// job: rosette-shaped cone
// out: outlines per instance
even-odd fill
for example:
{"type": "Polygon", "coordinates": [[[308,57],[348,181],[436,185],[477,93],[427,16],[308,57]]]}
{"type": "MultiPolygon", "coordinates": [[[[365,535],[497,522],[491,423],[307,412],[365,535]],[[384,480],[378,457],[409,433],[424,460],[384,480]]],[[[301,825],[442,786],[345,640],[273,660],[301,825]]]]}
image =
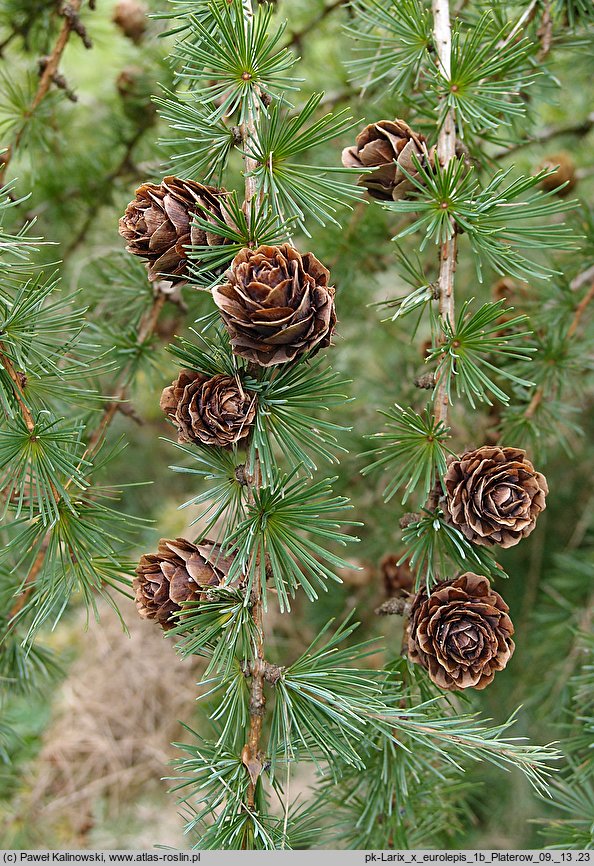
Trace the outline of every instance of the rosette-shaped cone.
{"type": "Polygon", "coordinates": [[[144,183],[136,191],[136,198],[127,207],[124,215],[119,222],[119,234],[127,240],[126,250],[147,260],[148,277],[152,281],[163,279],[179,282],[188,278],[188,246],[214,246],[224,244],[226,240],[217,233],[213,217],[232,226],[232,222],[224,202],[229,193],[225,190],[200,184],[196,182],[168,176],[160,184],[144,183]],[[212,232],[200,227],[194,223],[194,215],[213,224],[212,232]]]}
{"type": "Polygon", "coordinates": [[[197,545],[181,537],[174,540],[160,539],[156,554],[143,554],[136,569],[136,576],[133,581],[137,609],[141,617],[155,620],[166,630],[176,624],[172,619],[185,602],[203,600],[206,589],[223,584],[231,566],[232,559],[222,556],[220,546],[208,539],[197,545]]]}
{"type": "Polygon", "coordinates": [[[428,594],[425,588],[421,589],[413,600],[407,628],[408,652],[410,660],[424,667],[435,684],[444,690],[457,690],[469,688],[483,689],[492,682],[496,672],[505,668],[515,648],[512,638],[514,627],[508,615],[509,608],[500,595],[492,589],[487,578],[468,572],[456,579],[440,583],[428,594]]]}
{"type": "Polygon", "coordinates": [[[210,377],[194,371],[182,370],[176,380],[162,392],[160,407],[177,425],[179,442],[195,442],[210,446],[229,447],[248,437],[252,427],[256,411],[256,395],[243,389],[236,378],[221,374],[210,377]]]}
{"type": "Polygon", "coordinates": [[[371,197],[381,200],[399,200],[416,187],[404,173],[402,168],[412,177],[418,177],[418,170],[412,160],[414,155],[422,165],[433,165],[434,149],[428,152],[425,138],[422,134],[416,133],[404,120],[382,120],[367,126],[356,136],[355,145],[343,149],[342,162],[346,168],[376,169],[360,176],[358,184],[365,187],[371,197]]]}
{"type": "Polygon", "coordinates": [[[329,285],[329,272],[312,253],[301,254],[287,243],[280,246],[262,246],[255,250],[243,249],[235,258],[227,274],[227,282],[213,289],[214,300],[220,311],[228,332],[234,353],[262,366],[269,366],[289,361],[307,352],[315,352],[329,345],[336,322],[334,303],[335,288],[329,285]]]}
{"type": "Polygon", "coordinates": [[[545,477],[536,470],[522,449],[494,445],[482,447],[465,453],[460,458],[448,457],[448,470],[443,478],[446,490],[444,506],[450,522],[462,532],[473,543],[486,546],[497,545],[506,548],[513,546],[533,531],[539,514],[546,508],[545,496],[549,491],[545,477]]]}

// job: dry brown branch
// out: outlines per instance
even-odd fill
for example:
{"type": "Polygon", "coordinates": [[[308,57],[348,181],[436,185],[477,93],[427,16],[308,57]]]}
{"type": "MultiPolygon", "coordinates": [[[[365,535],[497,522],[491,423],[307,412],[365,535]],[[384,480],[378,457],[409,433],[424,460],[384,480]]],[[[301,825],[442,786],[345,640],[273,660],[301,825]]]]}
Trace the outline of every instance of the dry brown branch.
{"type": "Polygon", "coordinates": [[[44,65],[37,89],[32,101],[24,116],[24,122],[19,129],[13,142],[4,153],[2,163],[0,167],[0,184],[3,183],[10,162],[21,142],[26,126],[26,122],[34,113],[46,96],[58,72],[59,65],[70,36],[72,32],[76,32],[81,38],[87,48],[92,47],[85,30],[78,17],[78,13],[82,4],[82,0],[71,0],[71,2],[63,5],[60,12],[64,20],[52,52],[44,61],[44,65]]]}

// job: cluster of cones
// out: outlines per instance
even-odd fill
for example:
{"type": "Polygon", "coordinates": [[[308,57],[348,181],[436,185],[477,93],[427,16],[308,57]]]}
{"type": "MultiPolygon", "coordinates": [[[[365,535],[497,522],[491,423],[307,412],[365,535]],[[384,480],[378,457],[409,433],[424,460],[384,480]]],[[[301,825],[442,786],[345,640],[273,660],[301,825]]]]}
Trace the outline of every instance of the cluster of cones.
{"type": "MultiPolygon", "coordinates": [[[[234,353],[259,368],[290,362],[330,345],[336,322],[334,295],[328,271],[312,253],[301,254],[290,244],[241,249],[213,294],[234,353]]],[[[411,596],[407,629],[409,658],[426,668],[432,680],[442,689],[484,688],[507,663],[514,650],[513,629],[506,604],[485,577],[470,572],[414,593],[411,586],[399,585],[395,591],[411,596]]],[[[487,445],[450,459],[443,483],[443,508],[448,521],[476,545],[511,547],[532,532],[548,491],[546,482],[521,449],[487,445]]],[[[216,226],[233,226],[226,190],[170,176],[158,184],[143,183],[120,221],[120,234],[126,239],[128,252],[146,259],[149,279],[181,284],[189,278],[189,251],[227,243],[216,226]]],[[[244,388],[240,376],[209,375],[197,370],[182,370],[176,380],[162,392],[161,407],[177,427],[179,441],[209,447],[230,448],[245,445],[257,416],[257,395],[244,388]]],[[[157,553],[142,556],[134,583],[138,612],[169,629],[185,603],[202,600],[209,587],[225,585],[230,563],[215,543],[205,539],[200,546],[181,539],[160,541],[157,553]]],[[[420,166],[431,170],[436,152],[402,120],[376,122],[366,127],[343,153],[343,165],[362,170],[359,181],[373,198],[384,201],[403,198],[414,189],[420,166]]],[[[402,573],[394,561],[391,573],[400,580],[402,573]]]]}

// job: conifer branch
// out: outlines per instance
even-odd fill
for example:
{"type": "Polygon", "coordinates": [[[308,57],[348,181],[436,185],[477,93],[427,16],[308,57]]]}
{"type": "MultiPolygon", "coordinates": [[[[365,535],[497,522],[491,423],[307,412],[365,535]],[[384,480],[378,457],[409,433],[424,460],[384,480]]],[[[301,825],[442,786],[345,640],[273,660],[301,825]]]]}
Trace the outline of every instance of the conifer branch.
{"type": "Polygon", "coordinates": [[[13,390],[14,396],[18,404],[24,421],[29,431],[32,432],[35,427],[35,422],[29,408],[26,404],[23,393],[21,380],[11,361],[5,353],[3,344],[0,341],[0,361],[8,374],[13,384],[13,390]]]}
{"type": "MultiPolygon", "coordinates": [[[[129,386],[129,378],[125,370],[116,389],[116,392],[112,400],[104,406],[102,417],[90,436],[82,459],[92,454],[96,448],[102,441],[106,431],[122,403],[126,399],[129,386]]],[[[143,317],[138,330],[138,345],[143,344],[155,332],[160,314],[167,299],[166,295],[160,291],[156,291],[152,304],[143,317]]]]}
{"type": "MultiPolygon", "coordinates": [[[[131,158],[135,148],[147,130],[146,125],[141,124],[126,141],[122,142],[124,149],[122,156],[114,168],[109,171],[104,177],[99,180],[97,187],[101,193],[101,198],[98,202],[93,200],[87,209],[87,213],[80,226],[78,231],[65,249],[63,256],[63,262],[67,262],[85,240],[90,230],[96,221],[98,209],[106,203],[103,193],[106,189],[110,189],[114,182],[118,178],[128,170],[134,169],[131,158]]],[[[74,195],[77,191],[69,191],[68,196],[74,195]]]]}
{"type": "MultiPolygon", "coordinates": [[[[19,407],[23,421],[33,440],[36,423],[32,413],[25,400],[23,390],[25,380],[21,376],[14,366],[9,357],[5,354],[2,342],[0,342],[0,362],[6,371],[13,384],[13,393],[19,407]]],[[[60,496],[54,484],[50,481],[49,486],[54,499],[57,504],[60,500],[60,496]]]]}
{"type": "MultiPolygon", "coordinates": [[[[263,606],[261,583],[259,579],[253,583],[251,597],[251,612],[256,634],[256,657],[250,667],[251,680],[249,706],[249,728],[246,741],[242,753],[242,762],[250,775],[250,783],[246,793],[247,807],[251,812],[255,807],[255,793],[258,779],[263,767],[260,752],[260,741],[266,702],[264,691],[264,685],[266,664],[264,654],[263,606]]],[[[253,504],[254,500],[253,489],[261,487],[261,477],[259,460],[256,454],[253,475],[248,480],[248,501],[253,504]]]]}
{"type": "MultiPolygon", "coordinates": [[[[79,465],[96,450],[97,446],[102,443],[106,432],[116,414],[121,403],[125,400],[129,384],[127,375],[123,374],[120,383],[116,388],[116,396],[104,406],[100,421],[91,434],[87,442],[86,448],[81,458],[79,465]]],[[[28,572],[19,594],[16,598],[8,614],[8,622],[11,623],[24,607],[28,601],[35,585],[36,580],[44,565],[51,535],[51,529],[46,535],[36,556],[28,572]]],[[[163,293],[157,292],[151,307],[145,314],[138,329],[138,342],[142,343],[152,335],[156,328],[159,316],[167,297],[163,293]]],[[[19,406],[22,402],[23,416],[28,428],[33,430],[35,425],[29,410],[24,403],[19,400],[19,406]],[[29,427],[30,421],[33,426],[29,427]]],[[[60,502],[60,497],[56,489],[52,485],[55,501],[60,502]]],[[[3,354],[0,359],[7,370],[6,363],[10,363],[3,354]]],[[[72,478],[65,483],[65,490],[72,484],[72,478]]]]}
{"type": "Polygon", "coordinates": [[[589,281],[594,280],[594,265],[577,275],[576,277],[572,279],[570,283],[570,287],[573,291],[577,291],[589,282],[589,281]]]}
{"type": "Polygon", "coordinates": [[[78,33],[83,40],[85,47],[90,48],[91,44],[78,18],[78,13],[82,4],[82,0],[72,0],[61,9],[64,20],[52,51],[46,59],[36,92],[24,118],[25,123],[19,128],[12,143],[5,151],[0,169],[0,184],[2,184],[11,160],[19,146],[23,137],[27,121],[34,113],[48,93],[55,78],[58,74],[59,64],[72,32],[78,33]]]}
{"type": "MultiPolygon", "coordinates": [[[[566,339],[569,340],[575,333],[588,306],[594,299],[594,282],[592,282],[590,288],[576,307],[575,311],[566,334],[566,339]]],[[[545,394],[545,385],[541,384],[535,391],[524,413],[525,418],[532,419],[541,404],[545,394]]],[[[576,282],[577,278],[572,282],[576,282]]]]}
{"type": "Polygon", "coordinates": [[[580,138],[585,137],[591,131],[594,126],[594,111],[584,119],[573,123],[560,126],[548,126],[528,138],[512,144],[496,153],[494,159],[503,159],[510,155],[528,147],[545,144],[553,139],[558,137],[574,135],[580,138]]]}
{"type": "MultiPolygon", "coordinates": [[[[259,776],[263,768],[260,753],[260,743],[266,700],[264,693],[264,648],[263,605],[261,581],[257,579],[252,586],[251,609],[252,617],[256,632],[256,657],[251,667],[251,680],[249,706],[249,728],[246,742],[242,751],[242,762],[250,775],[250,782],[246,793],[247,809],[253,811],[255,807],[255,794],[259,776]]],[[[240,126],[244,152],[244,168],[245,194],[244,209],[248,226],[252,215],[252,206],[257,190],[256,178],[254,172],[257,166],[256,160],[250,156],[250,150],[255,138],[257,117],[254,112],[254,108],[249,105],[246,122],[240,126]]],[[[260,488],[262,482],[259,456],[257,451],[254,456],[252,476],[247,478],[248,502],[254,504],[254,489],[260,488]]],[[[252,0],[242,0],[242,5],[246,29],[250,27],[253,17],[252,0]]]]}
{"type": "Polygon", "coordinates": [[[8,46],[19,34],[19,29],[14,28],[4,40],[0,44],[0,58],[4,58],[4,51],[8,46]]]}
{"type": "Polygon", "coordinates": [[[594,299],[594,281],[589,290],[577,306],[574,315],[567,332],[567,338],[569,339],[573,336],[577,329],[589,303],[594,299]]]}
{"type": "Polygon", "coordinates": [[[499,47],[502,48],[513,41],[534,18],[538,10],[541,0],[532,0],[516,23],[507,36],[506,39],[501,42],[499,47]]]}
{"type": "Polygon", "coordinates": [[[304,38],[313,31],[330,15],[337,9],[347,4],[347,0],[333,0],[329,4],[325,6],[319,14],[313,18],[299,30],[295,31],[290,34],[290,39],[287,45],[300,49],[304,38]]]}
{"type": "MultiPolygon", "coordinates": [[[[457,245],[456,225],[454,219],[450,218],[452,230],[451,236],[440,246],[439,276],[438,274],[439,311],[443,322],[455,323],[454,276],[456,267],[457,245]]],[[[449,7],[449,0],[433,0],[434,39],[441,71],[445,79],[449,79],[451,74],[451,27],[449,7]]],[[[456,121],[454,108],[450,107],[445,116],[438,135],[437,158],[444,169],[455,158],[456,138],[456,121]]],[[[437,377],[434,405],[435,422],[447,425],[449,404],[447,376],[443,373],[437,377]]],[[[440,489],[438,481],[428,500],[427,507],[431,510],[436,507],[440,489]]],[[[448,203],[444,202],[444,208],[448,208],[448,203]]],[[[445,342],[445,334],[440,338],[445,342]]]]}

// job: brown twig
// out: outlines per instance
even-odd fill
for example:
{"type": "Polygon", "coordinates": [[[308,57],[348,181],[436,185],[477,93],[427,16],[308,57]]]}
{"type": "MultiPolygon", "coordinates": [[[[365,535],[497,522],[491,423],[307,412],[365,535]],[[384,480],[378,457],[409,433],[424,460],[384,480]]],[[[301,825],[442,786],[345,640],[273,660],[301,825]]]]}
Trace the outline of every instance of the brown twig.
{"type": "Polygon", "coordinates": [[[520,150],[530,146],[543,144],[557,137],[568,135],[575,135],[579,137],[583,137],[589,133],[594,126],[594,111],[584,119],[578,122],[562,126],[551,126],[547,127],[535,134],[530,138],[512,145],[498,152],[494,155],[494,159],[502,159],[520,150]]]}
{"type": "Polygon", "coordinates": [[[35,422],[31,412],[24,399],[22,378],[15,369],[11,361],[5,353],[4,345],[0,342],[0,361],[13,383],[13,392],[20,409],[23,420],[25,423],[30,433],[35,429],[35,422]]]}
{"type": "Polygon", "coordinates": [[[594,616],[594,595],[591,595],[577,622],[576,634],[570,650],[567,654],[563,665],[556,678],[556,683],[551,693],[549,700],[551,706],[557,706],[560,695],[574,672],[576,664],[580,655],[584,652],[583,639],[583,635],[591,633],[592,623],[594,616]]]}
{"type": "Polygon", "coordinates": [[[99,202],[92,202],[88,207],[86,216],[80,226],[79,230],[64,251],[62,261],[66,262],[80,246],[85,239],[90,229],[96,221],[97,211],[106,203],[105,192],[121,174],[131,167],[131,157],[135,147],[146,131],[146,127],[140,127],[126,143],[124,152],[118,163],[101,181],[100,188],[103,194],[99,202]]]}
{"type": "Polygon", "coordinates": [[[61,10],[64,20],[51,54],[47,58],[33,100],[24,115],[24,123],[18,130],[12,143],[5,152],[3,162],[0,166],[0,183],[3,182],[9,164],[20,144],[26,127],[26,122],[34,113],[47,94],[58,71],[59,65],[71,33],[76,31],[81,37],[86,47],[90,47],[90,42],[78,17],[78,13],[83,0],[72,0],[72,2],[64,5],[61,10]]]}
{"type": "Polygon", "coordinates": [[[320,14],[314,17],[298,31],[291,32],[287,47],[294,47],[300,50],[304,39],[309,33],[315,29],[334,11],[338,8],[346,5],[347,0],[331,0],[333,1],[324,7],[320,14]]]}
{"type": "Polygon", "coordinates": [[[541,45],[537,58],[540,62],[544,59],[550,50],[553,38],[553,19],[550,4],[550,0],[543,0],[543,6],[541,20],[537,30],[537,36],[541,45]]]}
{"type": "Polygon", "coordinates": [[[582,299],[577,306],[574,315],[567,332],[567,338],[571,338],[576,331],[585,312],[587,307],[594,298],[594,281],[589,290],[582,299]]]}
{"type": "MultiPolygon", "coordinates": [[[[24,374],[16,370],[11,360],[5,353],[3,344],[0,341],[0,362],[6,371],[13,384],[13,392],[21,413],[21,416],[31,436],[31,440],[34,440],[35,420],[24,398],[24,389],[26,381],[24,374]]],[[[54,485],[50,482],[50,488],[56,503],[60,500],[59,494],[54,485]]]]}
{"type": "MultiPolygon", "coordinates": [[[[111,423],[120,405],[126,398],[129,385],[128,375],[125,371],[120,378],[120,382],[116,387],[114,396],[111,401],[104,406],[101,420],[89,438],[86,449],[83,455],[83,460],[93,453],[96,447],[102,440],[104,433],[111,423]]],[[[156,329],[158,319],[166,300],[166,295],[159,292],[155,295],[152,305],[141,321],[138,332],[138,343],[141,344],[147,340],[156,329]]]]}
{"type": "MultiPolygon", "coordinates": [[[[265,670],[264,647],[263,608],[260,578],[258,573],[252,591],[252,616],[256,630],[256,657],[250,666],[251,680],[249,711],[250,721],[247,739],[242,751],[242,761],[248,771],[250,778],[246,799],[248,808],[252,810],[255,808],[255,793],[258,780],[263,768],[263,763],[260,746],[260,742],[265,711],[266,699],[264,693],[265,670]]],[[[256,463],[253,476],[248,483],[248,491],[249,497],[253,502],[253,490],[261,485],[260,468],[256,457],[256,463]]]]}
{"type": "MultiPolygon", "coordinates": [[[[442,319],[453,324],[455,313],[454,290],[454,277],[456,266],[457,246],[456,223],[451,217],[452,236],[440,247],[439,274],[437,284],[439,296],[439,312],[442,319]]],[[[434,40],[441,70],[444,77],[449,80],[451,73],[451,27],[449,7],[449,0],[433,0],[434,40]]],[[[437,156],[444,169],[456,155],[456,133],[454,108],[447,112],[438,134],[437,156]]],[[[449,407],[448,388],[447,378],[442,374],[436,374],[437,383],[434,404],[435,421],[447,424],[449,407]]],[[[437,505],[440,486],[438,482],[430,494],[427,503],[428,510],[433,510],[437,505]]],[[[444,207],[449,206],[444,201],[444,207]]]]}
{"type": "Polygon", "coordinates": [[[408,599],[403,597],[391,597],[385,601],[378,607],[375,609],[374,613],[379,616],[406,615],[408,614],[409,604],[408,599]]]}
{"type": "Polygon", "coordinates": [[[536,16],[541,0],[531,0],[530,4],[527,7],[507,36],[498,43],[498,48],[500,49],[504,47],[514,40],[519,35],[521,39],[521,32],[536,16]]]}
{"type": "Polygon", "coordinates": [[[594,265],[593,265],[584,271],[580,273],[570,281],[570,287],[573,291],[577,291],[589,282],[594,280],[594,265]]]}
{"type": "Polygon", "coordinates": [[[3,58],[5,48],[19,35],[19,30],[15,29],[10,32],[10,33],[0,44],[0,58],[3,58]]]}

